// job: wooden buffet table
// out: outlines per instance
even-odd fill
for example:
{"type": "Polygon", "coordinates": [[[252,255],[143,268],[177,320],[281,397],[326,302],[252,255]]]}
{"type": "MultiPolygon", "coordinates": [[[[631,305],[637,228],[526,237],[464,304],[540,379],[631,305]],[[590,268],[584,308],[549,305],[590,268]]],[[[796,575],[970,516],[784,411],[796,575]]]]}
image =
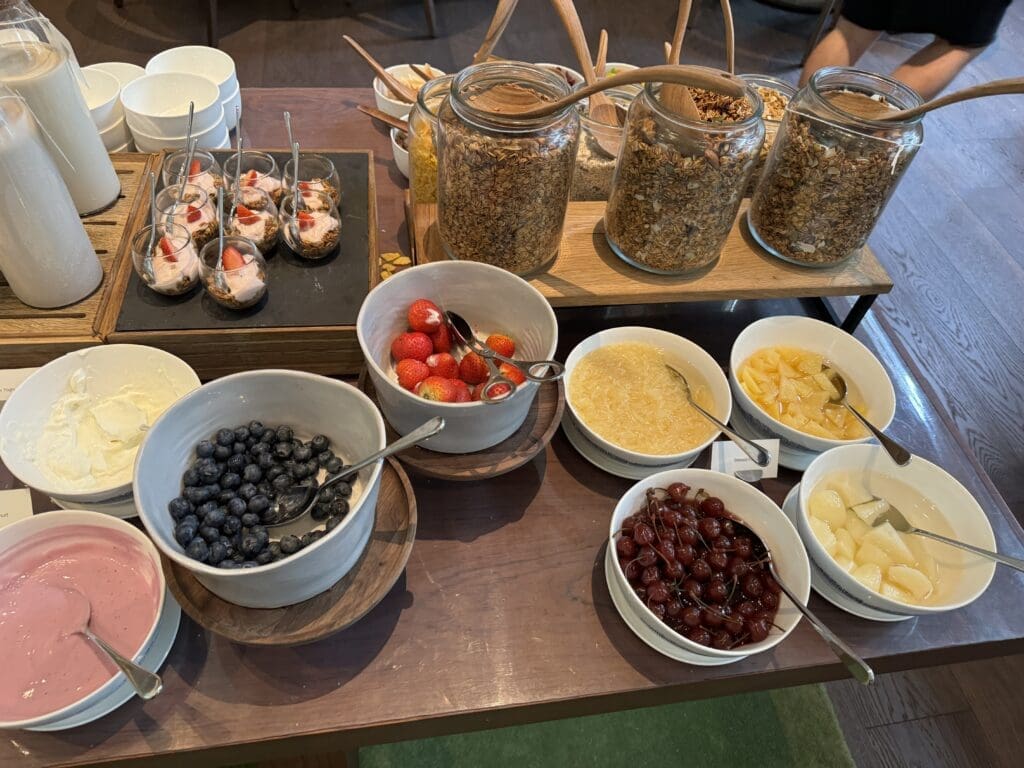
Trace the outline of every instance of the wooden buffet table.
{"type": "MultiPolygon", "coordinates": [[[[584,461],[559,432],[545,452],[520,469],[491,481],[459,484],[414,479],[419,509],[419,533],[406,571],[388,597],[357,625],[318,644],[284,649],[247,648],[210,635],[185,618],[163,672],[165,691],[148,704],[135,700],[89,726],[58,734],[9,733],[0,746],[0,764],[14,768],[137,761],[217,765],[349,749],[362,745],[836,679],[847,672],[805,621],[775,650],[726,667],[696,668],[673,662],[652,651],[630,632],[611,604],[603,574],[603,545],[613,504],[631,482],[607,475],[584,461]]],[[[811,602],[819,615],[882,673],[1024,651],[1024,575],[999,567],[989,591],[969,608],[945,615],[886,625],[857,619],[814,597],[811,602]]],[[[353,109],[356,103],[372,104],[370,89],[262,90],[245,92],[247,146],[281,146],[286,142],[281,111],[290,109],[302,140],[323,146],[372,148],[375,153],[381,251],[408,250],[402,203],[403,181],[391,162],[387,134],[353,109]]],[[[945,416],[937,410],[889,341],[882,320],[869,315],[858,332],[888,368],[900,397],[893,434],[926,458],[942,465],[968,487],[988,512],[1001,552],[1024,557],[1024,534],[945,416]]],[[[663,326],[693,339],[724,364],[733,339],[746,324],[768,314],[824,312],[814,301],[775,300],[701,303],[654,308],[560,309],[560,358],[582,337],[602,327],[633,323],[663,326]]],[[[762,488],[779,503],[799,476],[786,470],[762,488]]],[[[0,488],[11,487],[11,476],[0,466],[0,488]]]]}

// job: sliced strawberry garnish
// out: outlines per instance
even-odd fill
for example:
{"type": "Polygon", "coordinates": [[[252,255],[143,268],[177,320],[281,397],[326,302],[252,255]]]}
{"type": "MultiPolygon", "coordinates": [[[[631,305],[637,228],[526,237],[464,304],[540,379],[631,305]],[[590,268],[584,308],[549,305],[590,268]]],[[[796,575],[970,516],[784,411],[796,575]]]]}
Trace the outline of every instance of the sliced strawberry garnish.
{"type": "Polygon", "coordinates": [[[310,190],[311,186],[309,182],[304,181],[300,181],[297,186],[301,190],[310,190]]]}
{"type": "Polygon", "coordinates": [[[300,230],[305,230],[313,227],[315,223],[315,218],[309,213],[305,211],[300,211],[297,216],[299,224],[300,230]]]}
{"type": "Polygon", "coordinates": [[[222,259],[222,266],[224,270],[233,270],[245,266],[245,258],[234,246],[226,246],[223,252],[222,259]]]}
{"type": "Polygon", "coordinates": [[[201,174],[201,165],[199,159],[193,159],[189,167],[189,178],[195,177],[201,174]]]}
{"type": "Polygon", "coordinates": [[[194,223],[198,221],[202,218],[202,214],[199,208],[192,205],[188,205],[186,219],[188,223],[194,223]]]}
{"type": "Polygon", "coordinates": [[[167,261],[176,262],[177,258],[174,254],[174,249],[173,245],[167,236],[162,236],[159,241],[159,248],[164,255],[167,261]]]}
{"type": "Polygon", "coordinates": [[[245,186],[250,187],[255,186],[258,178],[258,173],[254,170],[250,170],[245,177],[245,186]]]}
{"type": "Polygon", "coordinates": [[[243,205],[239,204],[235,209],[236,216],[241,223],[246,224],[253,224],[259,221],[258,215],[254,214],[252,210],[243,205]]]}

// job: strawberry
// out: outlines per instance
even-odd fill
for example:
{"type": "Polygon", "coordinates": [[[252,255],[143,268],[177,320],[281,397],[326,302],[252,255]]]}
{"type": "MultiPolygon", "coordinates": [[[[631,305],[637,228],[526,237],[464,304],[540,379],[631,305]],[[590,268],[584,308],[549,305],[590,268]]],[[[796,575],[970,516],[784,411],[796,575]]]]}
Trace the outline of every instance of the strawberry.
{"type": "Polygon", "coordinates": [[[522,384],[526,381],[526,378],[519,368],[507,363],[501,363],[499,367],[499,372],[518,386],[522,384]]]}
{"type": "Polygon", "coordinates": [[[315,224],[315,218],[308,211],[299,211],[297,217],[300,230],[306,230],[312,228],[315,224]]]}
{"type": "Polygon", "coordinates": [[[241,252],[234,247],[229,245],[224,248],[222,259],[222,268],[225,270],[231,270],[238,269],[245,266],[245,259],[241,252]]]}
{"type": "Polygon", "coordinates": [[[511,338],[503,334],[492,334],[486,340],[485,345],[499,354],[510,358],[514,356],[515,348],[515,343],[511,338]]]}
{"type": "Polygon", "coordinates": [[[166,260],[170,262],[176,262],[177,258],[174,254],[174,247],[170,240],[165,235],[159,239],[159,247],[166,260]]]}
{"type": "MultiPolygon", "coordinates": [[[[507,384],[498,384],[491,388],[489,396],[492,400],[504,398],[510,394],[511,390],[507,384]]],[[[473,388],[473,400],[477,401],[481,400],[486,383],[480,383],[473,388]]]]}
{"type": "Polygon", "coordinates": [[[442,324],[438,329],[429,335],[433,345],[433,349],[435,353],[447,353],[451,351],[451,339],[449,330],[447,324],[442,324]]]}
{"type": "Polygon", "coordinates": [[[414,391],[415,387],[422,381],[431,375],[431,371],[426,364],[418,360],[408,358],[399,361],[395,368],[400,386],[410,391],[414,391]]]}
{"type": "Polygon", "coordinates": [[[250,209],[243,205],[237,204],[235,210],[236,216],[241,224],[254,224],[259,221],[259,217],[250,209]]]}
{"type": "Polygon", "coordinates": [[[433,401],[446,402],[455,402],[456,390],[453,382],[449,379],[437,376],[430,376],[419,383],[414,390],[416,394],[425,399],[433,401]]]}
{"type": "Polygon", "coordinates": [[[468,385],[460,379],[452,379],[452,383],[455,388],[456,393],[454,402],[460,403],[473,401],[472,394],[468,385]]]}
{"type": "Polygon", "coordinates": [[[193,178],[201,174],[201,162],[197,159],[193,159],[190,164],[189,169],[189,179],[193,178]]]}
{"type": "Polygon", "coordinates": [[[310,183],[305,181],[300,181],[297,185],[300,190],[307,191],[311,189],[310,183]]]}
{"type": "Polygon", "coordinates": [[[202,218],[202,214],[199,208],[192,205],[188,205],[187,208],[186,219],[188,223],[193,223],[198,221],[202,218]]]}
{"type": "Polygon", "coordinates": [[[432,354],[432,345],[429,338],[425,334],[417,332],[409,332],[401,334],[393,340],[391,347],[391,353],[395,360],[413,359],[423,362],[432,354]]]}
{"type": "Polygon", "coordinates": [[[442,324],[443,318],[440,308],[434,303],[426,299],[418,299],[410,305],[407,315],[408,324],[412,330],[427,333],[434,333],[442,324]]]}
{"type": "Polygon", "coordinates": [[[436,353],[429,356],[425,361],[430,370],[431,376],[440,376],[446,378],[458,378],[459,374],[459,364],[451,354],[447,353],[436,353]]]}
{"type": "Polygon", "coordinates": [[[256,170],[250,170],[245,176],[245,182],[244,186],[249,187],[255,187],[258,178],[258,174],[256,170]]]}
{"type": "Polygon", "coordinates": [[[487,380],[489,372],[483,358],[476,353],[470,352],[461,359],[459,366],[459,377],[468,384],[479,384],[487,380]]]}

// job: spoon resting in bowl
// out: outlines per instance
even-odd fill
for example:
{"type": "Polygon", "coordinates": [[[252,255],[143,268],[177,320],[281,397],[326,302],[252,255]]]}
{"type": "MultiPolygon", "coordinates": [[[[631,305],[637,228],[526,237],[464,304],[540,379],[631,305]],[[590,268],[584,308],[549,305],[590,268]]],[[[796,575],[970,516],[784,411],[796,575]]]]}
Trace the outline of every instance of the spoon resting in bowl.
{"type": "Polygon", "coordinates": [[[844,406],[879,442],[895,463],[900,466],[905,466],[911,461],[911,453],[897,442],[887,436],[870,422],[856,409],[847,401],[847,386],[845,380],[839,372],[831,368],[825,372],[835,388],[837,395],[830,397],[830,403],[844,406]]]}

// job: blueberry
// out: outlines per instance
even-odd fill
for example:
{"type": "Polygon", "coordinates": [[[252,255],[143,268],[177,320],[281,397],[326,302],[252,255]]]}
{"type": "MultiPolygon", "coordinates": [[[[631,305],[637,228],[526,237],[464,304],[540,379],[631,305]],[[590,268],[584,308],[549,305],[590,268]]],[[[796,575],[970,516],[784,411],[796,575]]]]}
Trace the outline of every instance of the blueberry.
{"type": "Polygon", "coordinates": [[[329,450],[317,454],[316,457],[318,464],[323,467],[332,459],[336,458],[333,452],[329,450]]]}
{"type": "Polygon", "coordinates": [[[270,448],[266,443],[260,442],[256,442],[251,448],[250,453],[256,456],[260,456],[269,452],[270,448]]]}
{"type": "Polygon", "coordinates": [[[175,528],[174,535],[177,542],[185,547],[196,535],[198,530],[198,525],[184,522],[179,522],[175,528]]]}
{"type": "Polygon", "coordinates": [[[301,480],[309,476],[309,469],[305,463],[298,463],[291,468],[289,473],[295,480],[301,480]]]}
{"type": "Polygon", "coordinates": [[[186,524],[198,528],[199,522],[198,517],[194,514],[189,514],[182,518],[179,522],[182,524],[186,524]]]}
{"type": "Polygon", "coordinates": [[[294,432],[290,427],[284,426],[277,427],[277,429],[275,434],[278,442],[291,442],[294,438],[294,432]]]}
{"type": "Polygon", "coordinates": [[[227,515],[221,529],[224,534],[228,536],[234,535],[240,531],[242,527],[241,519],[237,516],[231,515],[227,515]]]}
{"type": "Polygon", "coordinates": [[[213,526],[204,525],[199,528],[199,536],[206,541],[210,543],[218,541],[221,535],[219,530],[213,526]]]}
{"type": "Polygon", "coordinates": [[[336,457],[333,457],[325,463],[323,465],[326,470],[331,474],[337,474],[343,467],[341,460],[336,457]]]}
{"type": "Polygon", "coordinates": [[[188,469],[183,473],[182,482],[185,487],[196,486],[200,482],[198,470],[193,467],[188,469]]]}
{"type": "Polygon", "coordinates": [[[226,506],[226,513],[231,515],[240,516],[246,512],[247,506],[247,501],[240,497],[235,497],[228,502],[226,506]]]}
{"type": "Polygon", "coordinates": [[[245,556],[239,551],[237,551],[231,555],[231,559],[240,566],[245,560],[245,556]]]}
{"type": "MultiPolygon", "coordinates": [[[[230,508],[230,502],[227,510],[223,507],[216,507],[206,515],[203,521],[204,525],[216,528],[223,526],[230,508]]],[[[236,499],[232,502],[241,501],[236,499]]]]}
{"type": "Polygon", "coordinates": [[[237,442],[244,442],[250,438],[250,432],[248,428],[244,426],[239,426],[234,431],[234,440],[237,442]]]}
{"type": "Polygon", "coordinates": [[[321,493],[319,498],[321,502],[328,502],[333,501],[336,497],[336,493],[333,485],[324,489],[321,493]]]}
{"type": "Polygon", "coordinates": [[[344,480],[335,485],[335,496],[342,499],[348,499],[352,494],[352,488],[350,484],[344,480]]]}
{"type": "Polygon", "coordinates": [[[259,466],[255,464],[247,464],[242,471],[243,480],[249,483],[259,483],[263,476],[263,473],[259,466]]]}
{"type": "Polygon", "coordinates": [[[256,524],[258,525],[251,526],[250,533],[258,538],[263,546],[269,545],[269,531],[265,526],[256,524]]]}
{"type": "Polygon", "coordinates": [[[287,459],[291,456],[293,449],[291,442],[278,442],[273,447],[273,452],[275,457],[281,460],[287,459]]]}
{"type": "Polygon", "coordinates": [[[209,554],[209,547],[207,543],[203,538],[195,537],[190,541],[186,547],[186,554],[193,559],[201,562],[205,561],[209,554]]]}
{"type": "Polygon", "coordinates": [[[338,516],[333,516],[328,518],[325,527],[328,532],[332,530],[336,527],[342,522],[343,518],[338,516]]]}
{"type": "Polygon", "coordinates": [[[236,490],[236,496],[247,502],[254,496],[258,494],[257,487],[251,483],[244,483],[236,490]]]}
{"type": "Polygon", "coordinates": [[[257,555],[255,559],[257,564],[261,565],[265,565],[269,564],[273,562],[274,558],[273,554],[268,549],[264,549],[257,555]]]}
{"type": "Polygon", "coordinates": [[[281,552],[286,555],[290,555],[293,554],[301,549],[302,544],[298,537],[291,535],[287,535],[282,538],[279,543],[281,552]]]}
{"type": "Polygon", "coordinates": [[[262,543],[257,536],[250,533],[242,536],[240,551],[247,557],[254,557],[258,555],[263,548],[262,543]]]}
{"type": "Polygon", "coordinates": [[[207,558],[207,562],[212,565],[217,565],[221,562],[226,559],[228,555],[226,546],[221,541],[217,541],[210,544],[207,558]]]}
{"type": "Polygon", "coordinates": [[[349,512],[349,503],[344,499],[336,499],[330,503],[330,514],[333,516],[343,517],[349,512]]]}
{"type": "Polygon", "coordinates": [[[260,515],[253,513],[247,512],[241,516],[241,522],[244,527],[249,527],[260,524],[260,515]]]}
{"type": "Polygon", "coordinates": [[[242,483],[241,477],[236,472],[230,471],[227,472],[221,477],[219,482],[222,489],[233,490],[237,489],[242,483]]]}
{"type": "Polygon", "coordinates": [[[248,430],[253,437],[258,438],[262,435],[266,428],[259,420],[253,420],[248,425],[248,430]]]}
{"type": "Polygon", "coordinates": [[[191,513],[192,509],[191,503],[183,497],[178,497],[171,500],[168,505],[168,510],[172,517],[177,520],[191,513]]]}
{"type": "Polygon", "coordinates": [[[320,453],[327,450],[330,444],[329,439],[323,435],[315,435],[310,442],[310,446],[315,453],[320,453]]]}
{"type": "Polygon", "coordinates": [[[282,492],[291,487],[294,483],[293,479],[285,474],[277,477],[273,480],[272,485],[277,492],[282,492]]]}
{"type": "Polygon", "coordinates": [[[224,569],[236,569],[240,568],[240,564],[232,559],[224,559],[217,564],[217,567],[224,569]]]}
{"type": "Polygon", "coordinates": [[[243,569],[249,569],[254,568],[260,565],[254,560],[246,560],[242,562],[240,567],[243,569]]]}
{"type": "Polygon", "coordinates": [[[330,508],[329,503],[318,503],[310,512],[311,517],[315,520],[320,521],[327,519],[330,515],[330,508]]]}
{"type": "Polygon", "coordinates": [[[260,453],[257,458],[257,464],[260,469],[267,471],[276,466],[277,462],[276,458],[269,452],[260,453]]]}
{"type": "Polygon", "coordinates": [[[247,452],[247,447],[244,442],[234,442],[232,450],[235,455],[243,455],[247,452]]]}
{"type": "Polygon", "coordinates": [[[214,450],[214,444],[208,440],[203,440],[197,444],[195,451],[197,457],[204,458],[212,457],[214,450]]]}
{"type": "Polygon", "coordinates": [[[292,474],[298,464],[295,460],[290,458],[280,463],[284,469],[287,474],[292,474]]]}
{"type": "Polygon", "coordinates": [[[210,513],[218,508],[218,502],[211,500],[200,505],[196,510],[196,516],[206,524],[205,522],[210,513]]]}
{"type": "Polygon", "coordinates": [[[226,506],[232,499],[237,497],[237,493],[233,490],[224,490],[218,493],[216,497],[219,504],[226,506]]]}
{"type": "Polygon", "coordinates": [[[310,542],[315,542],[321,539],[325,534],[324,530],[319,529],[311,531],[307,534],[310,538],[310,542]]]}
{"type": "Polygon", "coordinates": [[[220,477],[223,471],[218,464],[204,465],[199,471],[199,477],[203,484],[208,484],[216,482],[220,477]]]}
{"type": "Polygon", "coordinates": [[[194,505],[199,505],[209,500],[211,495],[205,485],[201,487],[190,487],[184,489],[183,494],[186,499],[194,505]]]}
{"type": "Polygon", "coordinates": [[[265,479],[269,482],[271,482],[280,476],[286,474],[284,467],[276,464],[265,471],[265,479]]]}
{"type": "Polygon", "coordinates": [[[251,453],[253,447],[257,444],[257,440],[253,437],[249,437],[248,439],[244,441],[246,448],[246,453],[251,453]]]}
{"type": "Polygon", "coordinates": [[[292,454],[295,460],[301,462],[306,462],[312,457],[313,453],[311,449],[307,446],[299,444],[301,445],[293,448],[292,454]]]}
{"type": "Polygon", "coordinates": [[[254,497],[248,501],[247,508],[248,512],[259,515],[266,511],[270,506],[270,499],[265,495],[261,494],[254,497]]]}
{"type": "Polygon", "coordinates": [[[233,429],[222,428],[216,432],[215,438],[217,445],[229,447],[232,446],[235,441],[235,435],[233,429]]]}
{"type": "Polygon", "coordinates": [[[276,441],[276,435],[274,430],[268,429],[260,436],[260,442],[268,445],[276,441]]]}
{"type": "Polygon", "coordinates": [[[214,458],[219,461],[226,461],[233,453],[231,446],[226,446],[218,445],[215,449],[214,454],[214,458]]]}
{"type": "Polygon", "coordinates": [[[225,466],[227,471],[241,474],[244,468],[248,463],[247,459],[244,455],[236,454],[230,457],[226,462],[225,466]]]}
{"type": "Polygon", "coordinates": [[[316,460],[310,459],[312,460],[307,461],[305,465],[308,473],[311,477],[315,477],[319,472],[320,468],[316,460]]]}

